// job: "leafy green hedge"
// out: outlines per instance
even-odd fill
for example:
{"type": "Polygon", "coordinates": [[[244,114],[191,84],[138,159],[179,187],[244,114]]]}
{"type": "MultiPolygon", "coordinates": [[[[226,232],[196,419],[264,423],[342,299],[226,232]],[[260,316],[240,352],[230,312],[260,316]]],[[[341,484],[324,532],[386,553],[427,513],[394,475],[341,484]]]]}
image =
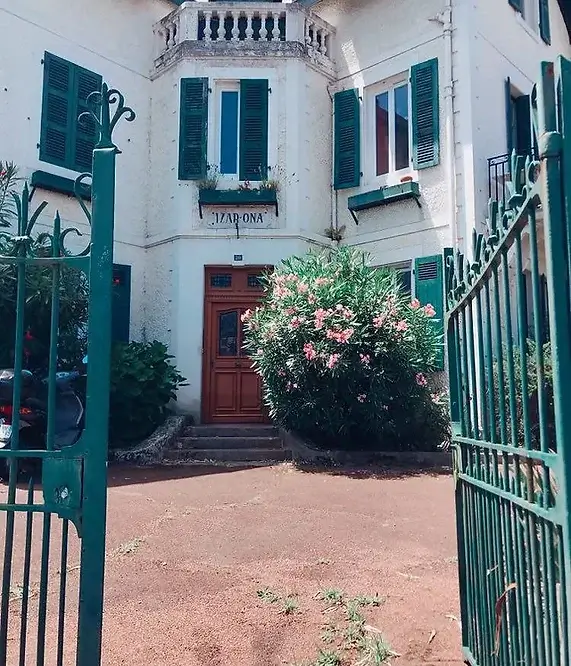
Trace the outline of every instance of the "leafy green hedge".
{"type": "Polygon", "coordinates": [[[115,448],[139,442],[153,432],[165,419],[168,413],[167,406],[171,399],[176,401],[176,393],[185,380],[170,361],[173,357],[169,355],[166,346],[158,341],[148,343],[132,342],[128,344],[118,344],[114,346],[111,364],[110,417],[110,446],[115,448]]]}

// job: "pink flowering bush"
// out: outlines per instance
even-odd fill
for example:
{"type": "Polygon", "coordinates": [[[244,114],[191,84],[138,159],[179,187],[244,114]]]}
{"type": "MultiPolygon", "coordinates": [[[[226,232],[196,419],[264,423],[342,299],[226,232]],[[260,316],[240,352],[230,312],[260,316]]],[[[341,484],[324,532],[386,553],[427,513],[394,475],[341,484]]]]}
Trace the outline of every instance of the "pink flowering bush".
{"type": "Polygon", "coordinates": [[[431,393],[429,374],[435,367],[442,341],[431,321],[436,313],[431,304],[412,301],[402,293],[395,272],[368,267],[364,255],[353,250],[342,248],[331,252],[288,259],[266,278],[266,292],[261,306],[243,317],[246,334],[246,347],[263,382],[265,401],[275,422],[323,448],[384,449],[433,449],[447,439],[448,423],[446,412],[431,393]]]}

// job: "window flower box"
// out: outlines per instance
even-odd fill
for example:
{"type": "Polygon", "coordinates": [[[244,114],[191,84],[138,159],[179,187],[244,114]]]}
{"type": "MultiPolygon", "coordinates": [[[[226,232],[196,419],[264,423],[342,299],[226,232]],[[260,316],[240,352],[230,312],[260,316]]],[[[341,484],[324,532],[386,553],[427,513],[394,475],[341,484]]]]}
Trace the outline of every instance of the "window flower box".
{"type": "Polygon", "coordinates": [[[418,182],[412,181],[407,181],[397,185],[383,187],[364,193],[352,196],[348,198],[348,208],[356,223],[359,224],[354,212],[365,210],[376,207],[403,200],[412,199],[420,206],[420,190],[418,182]]]}
{"type": "Polygon", "coordinates": [[[275,189],[265,188],[263,189],[243,189],[229,190],[203,189],[199,191],[199,202],[200,216],[202,219],[202,207],[205,206],[275,206],[277,216],[278,214],[278,207],[277,192],[275,189]]]}

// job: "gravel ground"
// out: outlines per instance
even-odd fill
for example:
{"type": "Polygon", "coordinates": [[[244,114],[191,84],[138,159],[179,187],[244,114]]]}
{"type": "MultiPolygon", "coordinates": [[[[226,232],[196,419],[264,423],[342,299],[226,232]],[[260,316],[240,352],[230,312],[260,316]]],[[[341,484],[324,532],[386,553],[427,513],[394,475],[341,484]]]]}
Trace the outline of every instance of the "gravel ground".
{"type": "MultiPolygon", "coordinates": [[[[379,606],[362,609],[368,624],[380,630],[399,657],[391,661],[397,666],[460,666],[460,655],[453,492],[451,475],[397,473],[370,474],[310,473],[282,465],[263,468],[182,468],[136,469],[118,466],[110,469],[107,567],[103,666],[151,664],[158,666],[294,666],[314,661],[320,648],[333,649],[320,638],[325,624],[343,626],[344,611],[315,598],[321,590],[334,587],[349,596],[378,594],[383,600],[379,606]],[[291,615],[283,612],[283,597],[293,596],[298,607],[291,615]],[[273,604],[259,598],[257,592],[266,588],[281,599],[273,604]]],[[[55,608],[57,593],[52,593],[48,623],[47,665],[55,664],[55,608]]],[[[67,566],[70,589],[77,585],[77,544],[72,542],[67,566]]],[[[15,650],[20,620],[17,599],[13,606],[10,645],[15,650]]],[[[36,596],[31,600],[30,633],[35,635],[36,596]]],[[[73,635],[69,630],[66,664],[75,664],[70,651],[73,635]]],[[[51,577],[60,577],[56,555],[50,563],[51,577]]],[[[74,621],[71,601],[67,613],[69,627],[74,621]]],[[[31,580],[38,580],[38,566],[34,563],[31,580]]],[[[32,660],[35,650],[35,637],[27,653],[32,660]]],[[[14,651],[7,664],[18,664],[14,651]]],[[[343,664],[353,664],[356,660],[350,656],[343,664]]],[[[17,545],[24,536],[17,531],[17,545]]]]}

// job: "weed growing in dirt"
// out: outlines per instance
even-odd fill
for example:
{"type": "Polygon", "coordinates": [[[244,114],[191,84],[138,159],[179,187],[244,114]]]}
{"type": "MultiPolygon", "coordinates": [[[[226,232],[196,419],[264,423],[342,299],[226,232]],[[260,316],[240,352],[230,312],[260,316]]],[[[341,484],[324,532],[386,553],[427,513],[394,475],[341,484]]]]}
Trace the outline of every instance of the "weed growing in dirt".
{"type": "Polygon", "coordinates": [[[360,613],[359,606],[354,602],[349,602],[345,608],[346,618],[349,623],[358,624],[364,624],[365,619],[361,612],[360,613]]]}
{"type": "Polygon", "coordinates": [[[317,658],[313,665],[314,666],[340,666],[342,663],[342,658],[340,653],[336,650],[320,650],[318,654],[317,658]]]}
{"type": "Polygon", "coordinates": [[[365,639],[364,628],[364,623],[359,623],[355,622],[350,624],[343,632],[344,640],[344,647],[347,649],[353,649],[361,647],[365,639]]]}
{"type": "Polygon", "coordinates": [[[361,607],[371,606],[369,607],[378,607],[382,605],[385,601],[385,597],[380,597],[377,592],[374,596],[362,595],[358,595],[349,601],[361,607]]]}
{"type": "Polygon", "coordinates": [[[397,655],[383,637],[379,635],[373,636],[366,636],[363,644],[361,648],[361,658],[356,662],[355,666],[381,666],[387,663],[390,658],[397,655]]]}
{"type": "Polygon", "coordinates": [[[117,555],[121,556],[128,555],[132,555],[137,552],[144,540],[140,538],[136,538],[120,545],[114,552],[117,555]]]}
{"type": "MultiPolygon", "coordinates": [[[[349,599],[341,590],[334,588],[326,588],[317,593],[314,598],[327,604],[323,611],[334,614],[335,619],[324,624],[320,636],[320,641],[328,647],[320,648],[316,657],[312,660],[290,665],[290,666],[388,666],[390,658],[398,656],[382,636],[378,629],[367,624],[362,609],[366,607],[379,607],[385,600],[378,595],[359,595],[349,599]]],[[[282,597],[267,588],[258,591],[258,596],[269,603],[280,602],[282,606],[279,613],[287,615],[298,611],[299,606],[294,594],[282,597]]]]}
{"type": "Polygon", "coordinates": [[[299,611],[299,604],[294,594],[289,594],[281,595],[267,587],[257,590],[257,595],[260,600],[268,604],[280,604],[279,614],[290,615],[299,611]]]}
{"type": "Polygon", "coordinates": [[[280,600],[280,596],[273,591],[269,588],[266,587],[259,590],[257,590],[257,597],[266,603],[272,604],[277,602],[280,600]]]}
{"type": "Polygon", "coordinates": [[[333,605],[341,605],[344,600],[344,593],[340,590],[333,588],[326,588],[318,593],[317,598],[321,600],[326,601],[333,605]]]}
{"type": "Polygon", "coordinates": [[[299,611],[299,605],[296,599],[291,596],[282,599],[282,607],[279,612],[280,614],[289,615],[293,614],[299,611]]]}
{"type": "Polygon", "coordinates": [[[320,636],[322,642],[326,644],[330,644],[334,642],[338,636],[339,632],[339,628],[335,624],[329,623],[324,626],[322,632],[320,636]]]}

